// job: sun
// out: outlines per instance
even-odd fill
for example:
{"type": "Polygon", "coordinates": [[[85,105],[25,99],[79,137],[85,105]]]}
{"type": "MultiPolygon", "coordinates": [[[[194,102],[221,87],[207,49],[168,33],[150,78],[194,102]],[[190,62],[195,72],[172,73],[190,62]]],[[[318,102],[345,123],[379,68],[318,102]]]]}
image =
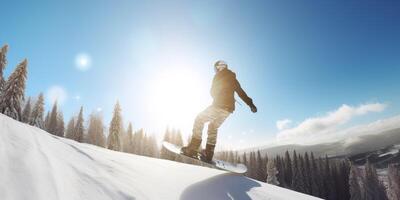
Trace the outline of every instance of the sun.
{"type": "Polygon", "coordinates": [[[171,70],[158,73],[150,83],[147,100],[150,117],[157,127],[171,127],[180,129],[185,132],[190,131],[196,114],[202,110],[209,102],[207,83],[198,73],[189,69],[177,69],[171,70]]]}

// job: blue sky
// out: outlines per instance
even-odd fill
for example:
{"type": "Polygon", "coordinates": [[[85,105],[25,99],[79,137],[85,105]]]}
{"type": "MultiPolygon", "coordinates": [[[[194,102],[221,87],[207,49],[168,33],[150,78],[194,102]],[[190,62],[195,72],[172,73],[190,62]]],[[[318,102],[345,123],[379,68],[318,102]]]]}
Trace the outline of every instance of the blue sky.
{"type": "MultiPolygon", "coordinates": [[[[190,112],[185,112],[184,135],[190,134],[192,120],[199,111],[212,101],[208,93],[213,75],[213,63],[219,59],[226,60],[246,91],[253,99],[259,110],[258,114],[252,114],[243,102],[221,128],[219,142],[227,146],[246,147],[271,142],[282,130],[277,130],[276,121],[287,119],[291,121],[286,128],[295,130],[308,119],[323,118],[339,110],[344,103],[351,107],[349,120],[328,123],[330,132],[395,116],[400,113],[399,77],[400,73],[400,1],[196,1],[20,1],[2,1],[0,44],[9,44],[7,75],[11,72],[15,65],[24,58],[29,58],[29,78],[27,84],[27,95],[35,96],[40,92],[47,92],[52,86],[60,86],[67,94],[62,106],[66,120],[84,106],[86,115],[100,107],[108,124],[116,98],[121,102],[125,121],[132,121],[135,128],[144,128],[150,132],[159,133],[166,127],[157,109],[167,101],[154,91],[164,90],[159,78],[172,73],[165,81],[171,81],[175,75],[180,73],[189,78],[177,80],[193,88],[196,94],[176,95],[186,103],[180,108],[169,108],[179,110],[187,110],[185,106],[192,108],[190,112]],[[76,68],[75,58],[81,54],[89,55],[91,62],[90,69],[83,71],[76,68]]],[[[174,83],[167,86],[183,87],[174,83]]],[[[175,95],[181,91],[171,89],[175,95]]],[[[173,101],[175,97],[168,97],[169,101],[173,101]]],[[[171,102],[171,107],[178,106],[171,102]]]]}

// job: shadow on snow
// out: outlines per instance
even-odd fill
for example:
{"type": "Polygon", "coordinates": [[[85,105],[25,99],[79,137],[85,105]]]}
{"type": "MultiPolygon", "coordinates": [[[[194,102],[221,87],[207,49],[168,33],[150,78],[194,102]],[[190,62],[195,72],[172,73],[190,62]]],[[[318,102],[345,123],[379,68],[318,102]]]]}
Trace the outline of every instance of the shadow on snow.
{"type": "Polygon", "coordinates": [[[261,187],[260,183],[256,182],[256,181],[241,175],[238,175],[230,173],[226,173],[202,181],[194,184],[185,189],[181,195],[180,200],[205,200],[203,199],[212,200],[248,200],[252,199],[246,194],[251,188],[256,187],[261,187]]]}

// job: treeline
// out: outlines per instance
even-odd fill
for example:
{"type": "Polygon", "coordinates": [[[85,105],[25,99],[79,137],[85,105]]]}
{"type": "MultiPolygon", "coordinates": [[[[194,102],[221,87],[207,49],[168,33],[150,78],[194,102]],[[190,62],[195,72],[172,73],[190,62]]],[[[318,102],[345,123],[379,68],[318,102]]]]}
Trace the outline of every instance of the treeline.
{"type": "Polygon", "coordinates": [[[155,136],[145,133],[143,129],[134,132],[131,122],[125,131],[121,112],[121,108],[118,102],[115,105],[112,119],[107,130],[104,124],[102,114],[97,112],[90,113],[87,123],[84,118],[83,107],[81,107],[77,116],[73,116],[65,127],[63,113],[55,101],[52,108],[45,116],[45,103],[43,93],[40,93],[37,98],[25,97],[25,91],[27,76],[27,69],[28,63],[26,59],[19,63],[7,80],[4,77],[4,71],[7,64],[6,56],[8,51],[8,45],[4,45],[0,50],[0,112],[14,119],[37,127],[57,136],[72,139],[78,142],[88,143],[107,148],[112,150],[154,157],[159,157],[159,152],[155,136]]]}
{"type": "Polygon", "coordinates": [[[228,151],[218,153],[218,158],[224,160],[235,163],[243,163],[248,167],[248,171],[245,175],[251,178],[314,196],[330,200],[387,200],[396,200],[400,199],[400,166],[397,164],[391,164],[387,170],[387,175],[388,179],[385,183],[379,179],[376,168],[368,161],[365,166],[359,166],[353,165],[348,159],[330,159],[326,156],[325,158],[315,158],[313,153],[298,154],[295,150],[291,155],[287,150],[283,156],[277,156],[270,158],[266,155],[262,155],[260,151],[238,154],[238,152],[228,151]]]}

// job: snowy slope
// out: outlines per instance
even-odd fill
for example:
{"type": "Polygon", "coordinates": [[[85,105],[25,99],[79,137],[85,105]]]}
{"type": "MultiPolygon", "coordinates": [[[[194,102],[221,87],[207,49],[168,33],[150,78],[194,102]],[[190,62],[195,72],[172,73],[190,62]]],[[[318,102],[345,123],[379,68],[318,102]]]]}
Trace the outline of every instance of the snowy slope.
{"type": "Polygon", "coordinates": [[[57,137],[39,129],[19,122],[0,114],[0,200],[17,199],[47,199],[51,200],[60,199],[70,200],[74,199],[78,200],[87,199],[99,200],[104,199],[152,199],[157,200],[178,199],[183,200],[210,199],[238,199],[242,200],[251,199],[272,199],[277,200],[284,199],[293,200],[318,199],[313,197],[253,180],[245,177],[213,169],[168,161],[116,152],[90,145],[78,143],[67,139],[57,137]]]}

